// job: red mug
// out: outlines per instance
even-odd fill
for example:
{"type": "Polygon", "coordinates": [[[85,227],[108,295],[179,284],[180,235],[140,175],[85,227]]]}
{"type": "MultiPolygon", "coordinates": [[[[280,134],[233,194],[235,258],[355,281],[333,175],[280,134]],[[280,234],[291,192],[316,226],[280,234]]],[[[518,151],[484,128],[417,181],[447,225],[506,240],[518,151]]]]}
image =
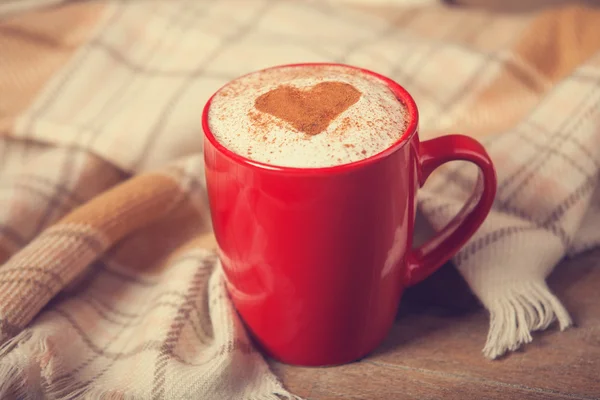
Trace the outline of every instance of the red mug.
{"type": "MultiPolygon", "coordinates": [[[[404,288],[415,284],[427,277],[452,257],[476,231],[490,211],[496,193],[496,176],[492,161],[481,144],[468,136],[450,135],[420,142],[418,136],[418,113],[416,104],[408,92],[396,82],[372,71],[350,67],[384,81],[407,109],[410,119],[400,139],[384,151],[360,161],[324,168],[297,168],[273,166],[245,158],[229,150],[219,143],[209,129],[208,118],[212,97],[205,106],[202,118],[207,186],[212,222],[228,291],[234,305],[254,340],[267,355],[284,363],[309,366],[337,365],[354,361],[367,355],[383,341],[392,326],[404,288]],[[473,195],[454,219],[431,239],[416,249],[411,249],[416,209],[415,193],[435,168],[447,162],[456,160],[470,161],[479,167],[480,176],[473,195]]],[[[310,63],[293,66],[332,65],[310,63]]]]}

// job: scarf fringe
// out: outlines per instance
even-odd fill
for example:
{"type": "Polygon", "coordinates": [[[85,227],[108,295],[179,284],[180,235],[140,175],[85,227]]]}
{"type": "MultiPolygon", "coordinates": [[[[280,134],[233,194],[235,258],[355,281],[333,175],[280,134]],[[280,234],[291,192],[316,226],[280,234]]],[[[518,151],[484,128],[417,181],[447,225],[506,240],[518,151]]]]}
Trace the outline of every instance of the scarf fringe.
{"type": "MultiPolygon", "coordinates": [[[[139,400],[139,397],[129,396],[119,392],[112,393],[109,391],[95,388],[87,390],[75,392],[66,397],[57,398],[57,400],[72,400],[76,399],[97,400],[139,400]]],[[[305,400],[300,397],[283,392],[278,391],[274,391],[269,394],[264,394],[250,395],[249,397],[245,397],[245,400],[305,400]]]]}
{"type": "MultiPolygon", "coordinates": [[[[73,400],[77,399],[102,400],[138,400],[139,397],[124,394],[123,392],[115,391],[113,392],[109,390],[94,387],[90,388],[79,389],[63,396],[50,398],[58,400],[73,400]]],[[[291,394],[283,390],[273,387],[268,393],[248,394],[244,396],[244,400],[303,400],[302,398],[291,394]]]]}
{"type": "MultiPolygon", "coordinates": [[[[49,349],[48,335],[42,334],[34,330],[25,330],[5,343],[0,349],[0,399],[11,398],[26,400],[33,400],[41,398],[49,398],[57,400],[72,400],[81,398],[86,393],[86,389],[81,387],[67,376],[59,381],[53,380],[49,388],[44,378],[44,361],[49,349]]],[[[52,359],[55,364],[51,367],[53,375],[62,375],[62,367],[56,364],[58,360],[52,359]]]]}
{"type": "Polygon", "coordinates": [[[0,363],[0,399],[7,399],[13,398],[18,399],[26,399],[25,393],[26,383],[21,369],[13,365],[6,363],[0,363]]]}
{"type": "Polygon", "coordinates": [[[551,292],[546,283],[542,282],[525,282],[512,287],[507,291],[490,302],[485,302],[490,314],[490,326],[485,346],[482,351],[487,358],[495,359],[503,355],[508,351],[514,351],[523,345],[532,341],[531,332],[545,329],[557,319],[561,332],[572,325],[572,321],[567,311],[557,298],[551,292]]]}
{"type": "MultiPolygon", "coordinates": [[[[120,391],[113,391],[96,387],[92,384],[84,387],[78,382],[65,376],[61,381],[53,380],[49,377],[51,381],[50,387],[45,384],[43,363],[49,347],[48,336],[35,331],[26,329],[5,343],[0,348],[0,399],[9,399],[32,400],[43,398],[49,398],[57,400],[94,399],[106,399],[133,400],[140,397],[128,395],[120,391]]],[[[260,382],[257,390],[246,392],[244,398],[248,400],[303,400],[302,398],[289,393],[282,387],[277,379],[274,377],[260,382]]],[[[54,364],[52,368],[52,375],[62,375],[62,369],[60,365],[54,364]]],[[[59,360],[53,360],[56,364],[59,360]]]]}
{"type": "Polygon", "coordinates": [[[4,343],[0,348],[0,399],[7,399],[11,398],[27,400],[35,398],[36,394],[31,392],[32,388],[28,385],[30,379],[35,379],[36,373],[39,379],[39,371],[35,371],[36,365],[30,362],[31,355],[29,350],[31,345],[32,332],[24,330],[4,343]]]}

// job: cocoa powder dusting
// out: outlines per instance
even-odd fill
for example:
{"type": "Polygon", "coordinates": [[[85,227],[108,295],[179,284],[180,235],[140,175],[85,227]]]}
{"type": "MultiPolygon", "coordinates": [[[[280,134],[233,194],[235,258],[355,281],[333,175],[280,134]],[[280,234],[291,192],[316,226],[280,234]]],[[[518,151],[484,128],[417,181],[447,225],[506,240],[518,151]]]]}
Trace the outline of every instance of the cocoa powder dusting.
{"type": "Polygon", "coordinates": [[[263,125],[265,122],[263,119],[261,114],[257,112],[250,111],[249,113],[248,111],[248,115],[250,119],[254,125],[259,126],[263,125]]]}
{"type": "MultiPolygon", "coordinates": [[[[265,114],[254,111],[249,111],[248,116],[252,122],[254,127],[256,128],[256,133],[259,134],[263,133],[267,128],[269,124],[268,118],[265,114]]],[[[261,139],[265,142],[267,141],[267,137],[263,134],[261,139]]],[[[255,136],[256,140],[260,140],[260,136],[255,136]]]]}
{"type": "Polygon", "coordinates": [[[307,90],[303,90],[287,85],[282,85],[258,97],[255,102],[255,108],[260,111],[274,116],[287,122],[299,131],[312,136],[323,132],[336,117],[358,101],[361,96],[361,92],[351,85],[343,82],[322,82],[307,90]]]}

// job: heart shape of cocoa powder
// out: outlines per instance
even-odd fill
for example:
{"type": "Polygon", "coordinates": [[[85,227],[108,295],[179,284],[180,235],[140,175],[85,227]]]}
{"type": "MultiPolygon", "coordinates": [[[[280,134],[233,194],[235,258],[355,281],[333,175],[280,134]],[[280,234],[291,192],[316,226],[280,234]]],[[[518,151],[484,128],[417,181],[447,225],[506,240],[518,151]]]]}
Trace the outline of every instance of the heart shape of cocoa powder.
{"type": "Polygon", "coordinates": [[[287,85],[280,86],[258,97],[255,102],[255,108],[260,111],[272,115],[289,123],[296,129],[309,135],[315,135],[324,131],[335,118],[359,100],[362,93],[349,83],[330,81],[318,83],[309,89],[300,89],[287,85]]]}

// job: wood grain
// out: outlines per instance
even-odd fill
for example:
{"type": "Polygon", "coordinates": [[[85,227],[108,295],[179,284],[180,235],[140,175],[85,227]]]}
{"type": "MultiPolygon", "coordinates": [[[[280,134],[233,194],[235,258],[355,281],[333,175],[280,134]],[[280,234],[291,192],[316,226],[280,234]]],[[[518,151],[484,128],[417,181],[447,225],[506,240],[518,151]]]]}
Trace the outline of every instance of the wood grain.
{"type": "Polygon", "coordinates": [[[555,327],[534,334],[534,341],[521,350],[494,361],[487,360],[481,353],[488,330],[488,316],[470,293],[466,285],[452,266],[445,267],[425,282],[406,294],[395,325],[384,343],[372,354],[359,362],[337,367],[321,368],[303,368],[290,366],[271,361],[271,366],[291,391],[308,399],[319,400],[344,398],[353,399],[562,399],[600,399],[600,303],[598,293],[600,286],[600,250],[596,250],[562,263],[549,279],[549,284],[571,313],[577,325],[562,333],[555,327]]]}

